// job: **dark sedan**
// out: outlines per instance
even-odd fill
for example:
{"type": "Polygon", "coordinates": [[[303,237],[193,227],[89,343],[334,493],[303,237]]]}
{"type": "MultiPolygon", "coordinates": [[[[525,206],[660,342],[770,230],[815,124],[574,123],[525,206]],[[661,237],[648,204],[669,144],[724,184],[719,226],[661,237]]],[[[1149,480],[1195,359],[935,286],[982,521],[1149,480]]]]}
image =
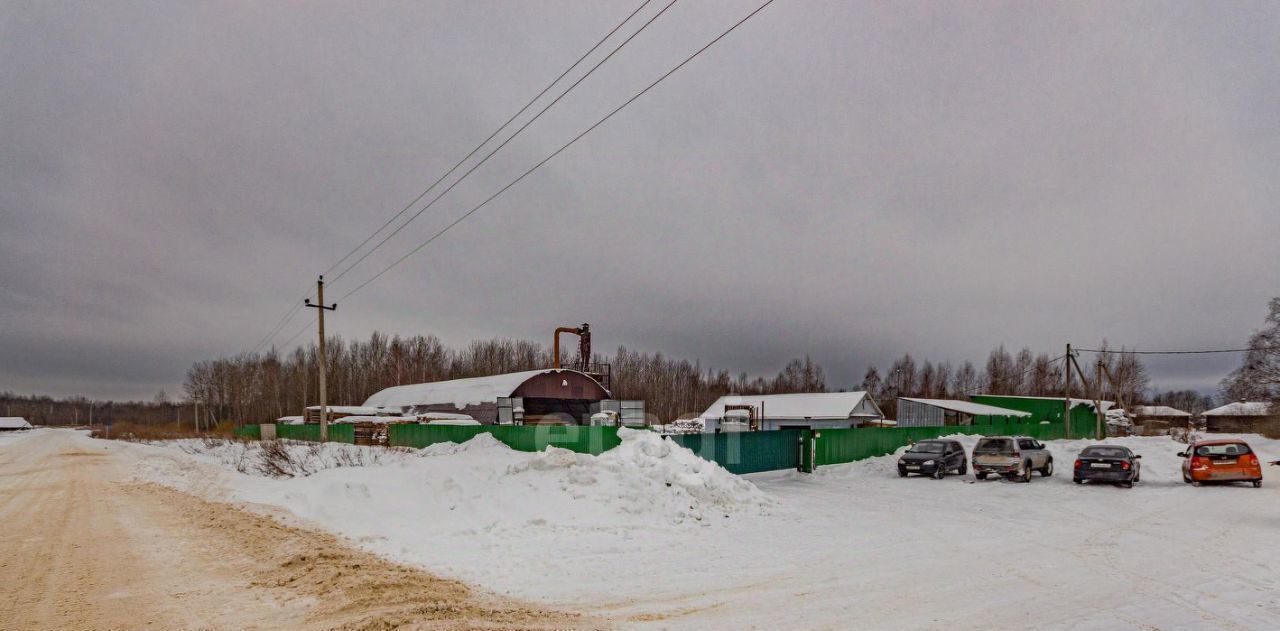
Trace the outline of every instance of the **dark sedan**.
{"type": "Polygon", "coordinates": [[[911,474],[928,475],[936,479],[941,479],[949,472],[953,471],[964,476],[968,469],[968,462],[963,446],[956,440],[925,440],[912,445],[898,461],[898,473],[901,478],[911,474]]]}
{"type": "Polygon", "coordinates": [[[1121,485],[1127,488],[1140,481],[1141,457],[1126,447],[1109,445],[1095,445],[1086,448],[1080,453],[1074,464],[1073,482],[1080,484],[1084,482],[1102,482],[1121,485]]]}

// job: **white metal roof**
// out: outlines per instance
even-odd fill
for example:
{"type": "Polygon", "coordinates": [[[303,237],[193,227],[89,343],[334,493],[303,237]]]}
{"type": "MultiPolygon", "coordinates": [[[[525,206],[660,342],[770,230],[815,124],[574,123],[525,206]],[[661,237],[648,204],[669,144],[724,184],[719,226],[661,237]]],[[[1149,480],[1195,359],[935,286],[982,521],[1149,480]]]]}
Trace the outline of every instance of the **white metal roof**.
{"type": "Polygon", "coordinates": [[[0,417],[0,429],[25,429],[32,428],[32,426],[24,417],[0,417]]]}
{"type": "Polygon", "coordinates": [[[538,375],[560,372],[578,372],[565,369],[547,369],[503,374],[491,376],[396,386],[375,393],[365,402],[364,406],[402,408],[419,405],[437,405],[452,404],[459,410],[469,406],[495,402],[499,397],[508,397],[524,382],[538,375]]]}
{"type": "Polygon", "coordinates": [[[933,399],[900,397],[900,399],[967,414],[978,415],[990,415],[1024,417],[1030,417],[1031,413],[966,401],[958,400],[933,399]]]}
{"type": "MultiPolygon", "coordinates": [[[[979,394],[974,396],[990,397],[997,398],[1043,400],[1062,401],[1066,400],[1062,397],[1029,396],[1019,395],[1007,395],[979,394]]],[[[1071,407],[1083,405],[1093,408],[1093,400],[1079,397],[1071,397],[1071,407]]],[[[1104,412],[1117,404],[1115,402],[1104,400],[1100,402],[1104,412]]]]}
{"type": "Polygon", "coordinates": [[[1188,417],[1193,416],[1189,413],[1169,406],[1157,405],[1133,406],[1133,415],[1141,417],[1168,417],[1172,416],[1181,417],[1188,417]]]}
{"type": "Polygon", "coordinates": [[[771,419],[838,418],[873,417],[882,418],[882,413],[865,391],[837,393],[812,393],[761,395],[732,395],[720,397],[702,414],[701,418],[724,418],[726,405],[749,405],[755,407],[759,415],[771,419]]]}
{"type": "Polygon", "coordinates": [[[1265,416],[1269,414],[1270,408],[1270,404],[1266,402],[1248,402],[1240,401],[1224,405],[1204,412],[1204,416],[1265,416]]]}

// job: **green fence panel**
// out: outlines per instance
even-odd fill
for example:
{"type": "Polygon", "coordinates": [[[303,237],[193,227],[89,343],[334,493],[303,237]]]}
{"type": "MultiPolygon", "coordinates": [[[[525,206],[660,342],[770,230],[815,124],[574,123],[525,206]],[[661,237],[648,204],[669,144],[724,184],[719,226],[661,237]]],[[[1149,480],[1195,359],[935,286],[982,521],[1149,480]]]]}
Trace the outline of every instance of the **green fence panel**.
{"type": "Polygon", "coordinates": [[[233,429],[233,435],[237,437],[255,440],[260,440],[260,425],[255,424],[251,425],[246,425],[233,429]]]}
{"type": "Polygon", "coordinates": [[[1041,440],[1056,440],[1065,438],[1064,426],[1060,423],[1043,423],[1010,422],[980,425],[891,428],[829,429],[816,431],[815,465],[819,466],[844,463],[891,454],[898,449],[914,442],[957,434],[986,435],[1017,435],[1028,436],[1041,440]]]}
{"type": "Polygon", "coordinates": [[[481,433],[489,433],[501,442],[518,451],[534,452],[541,451],[550,446],[597,455],[621,444],[617,427],[566,426],[541,425],[523,426],[490,425],[486,426],[413,425],[390,425],[388,439],[391,446],[422,448],[442,442],[462,443],[481,433]]]}
{"type": "MultiPolygon", "coordinates": [[[[320,442],[320,424],[285,425],[281,424],[276,424],[276,435],[278,439],[285,439],[314,442],[320,442]]],[[[345,443],[354,444],[354,426],[349,424],[332,424],[328,426],[329,442],[345,443]]]]}
{"type": "Polygon", "coordinates": [[[673,442],[689,449],[704,459],[716,462],[732,473],[741,474],[776,470],[797,469],[801,466],[801,449],[807,445],[808,430],[778,430],[774,431],[709,433],[676,435],[669,437],[673,442]]]}

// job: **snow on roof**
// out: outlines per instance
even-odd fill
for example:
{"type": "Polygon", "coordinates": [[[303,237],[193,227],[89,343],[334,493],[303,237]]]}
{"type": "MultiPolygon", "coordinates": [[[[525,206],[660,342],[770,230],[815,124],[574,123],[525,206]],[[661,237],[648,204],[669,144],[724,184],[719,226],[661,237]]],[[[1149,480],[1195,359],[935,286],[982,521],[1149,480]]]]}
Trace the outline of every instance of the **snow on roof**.
{"type": "Polygon", "coordinates": [[[286,424],[296,422],[300,423],[305,421],[305,418],[302,416],[283,416],[276,419],[276,423],[284,423],[286,424]]]}
{"type": "MultiPolygon", "coordinates": [[[[1028,396],[1020,395],[1007,395],[981,394],[976,396],[995,398],[1022,399],[1039,400],[1065,401],[1063,397],[1028,396]]],[[[1076,397],[1071,397],[1071,407],[1083,405],[1093,408],[1093,400],[1076,397]]],[[[1112,401],[1105,400],[1100,402],[1104,412],[1117,404],[1112,401]]]]}
{"type": "Polygon", "coordinates": [[[700,418],[725,418],[725,406],[748,405],[755,407],[758,414],[771,419],[883,417],[878,408],[864,391],[837,393],[810,393],[763,395],[732,395],[720,397],[702,414],[700,418]]]}
{"type": "MultiPolygon", "coordinates": [[[[341,406],[329,405],[327,407],[330,414],[337,414],[360,415],[374,416],[385,411],[377,407],[363,406],[341,406]]],[[[318,412],[321,406],[315,405],[306,407],[309,410],[314,410],[318,412]]]]}
{"type": "Polygon", "coordinates": [[[900,399],[967,414],[978,415],[990,415],[1024,417],[1030,417],[1031,413],[966,401],[956,400],[931,399],[900,397],[900,399]]]}
{"type": "Polygon", "coordinates": [[[1182,417],[1188,417],[1193,416],[1189,413],[1169,406],[1157,405],[1133,406],[1133,412],[1134,416],[1143,417],[1167,417],[1171,416],[1182,417]]]}
{"type": "Polygon", "coordinates": [[[464,409],[469,406],[495,402],[499,397],[508,397],[524,382],[538,375],[557,372],[577,372],[563,369],[548,369],[512,373],[483,377],[450,380],[390,387],[374,394],[365,402],[365,406],[371,406],[401,408],[418,405],[431,405],[452,404],[458,409],[464,409]]]}
{"type": "Polygon", "coordinates": [[[415,423],[418,419],[414,417],[384,416],[373,416],[351,415],[331,421],[334,424],[346,424],[367,423],[384,424],[402,422],[415,423]]]}
{"type": "Polygon", "coordinates": [[[24,417],[0,417],[0,429],[25,429],[32,428],[32,426],[24,417]]]}
{"type": "Polygon", "coordinates": [[[468,420],[475,421],[473,417],[467,414],[440,412],[425,412],[414,415],[419,420],[468,420]]]}
{"type": "Polygon", "coordinates": [[[1271,405],[1267,402],[1252,402],[1238,401],[1215,408],[1204,412],[1204,416],[1265,416],[1269,414],[1271,405]]]}

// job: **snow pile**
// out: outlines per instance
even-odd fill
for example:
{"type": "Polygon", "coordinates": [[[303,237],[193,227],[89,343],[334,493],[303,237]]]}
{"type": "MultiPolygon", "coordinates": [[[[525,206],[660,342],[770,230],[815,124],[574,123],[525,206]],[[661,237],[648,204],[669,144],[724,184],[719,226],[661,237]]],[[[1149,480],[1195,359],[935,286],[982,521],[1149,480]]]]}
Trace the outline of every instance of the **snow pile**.
{"type": "Polygon", "coordinates": [[[445,456],[474,451],[489,449],[510,449],[490,433],[486,432],[478,434],[471,439],[463,443],[445,442],[433,444],[417,452],[423,456],[445,456]]]}
{"type": "Polygon", "coordinates": [[[658,513],[666,520],[678,524],[689,520],[700,521],[712,515],[728,516],[739,511],[766,513],[775,502],[749,482],[673,443],[655,432],[619,428],[621,445],[598,456],[587,455],[552,447],[510,467],[507,474],[518,476],[536,471],[559,479],[560,488],[576,497],[594,496],[594,500],[622,512],[635,514],[658,513]]]}

